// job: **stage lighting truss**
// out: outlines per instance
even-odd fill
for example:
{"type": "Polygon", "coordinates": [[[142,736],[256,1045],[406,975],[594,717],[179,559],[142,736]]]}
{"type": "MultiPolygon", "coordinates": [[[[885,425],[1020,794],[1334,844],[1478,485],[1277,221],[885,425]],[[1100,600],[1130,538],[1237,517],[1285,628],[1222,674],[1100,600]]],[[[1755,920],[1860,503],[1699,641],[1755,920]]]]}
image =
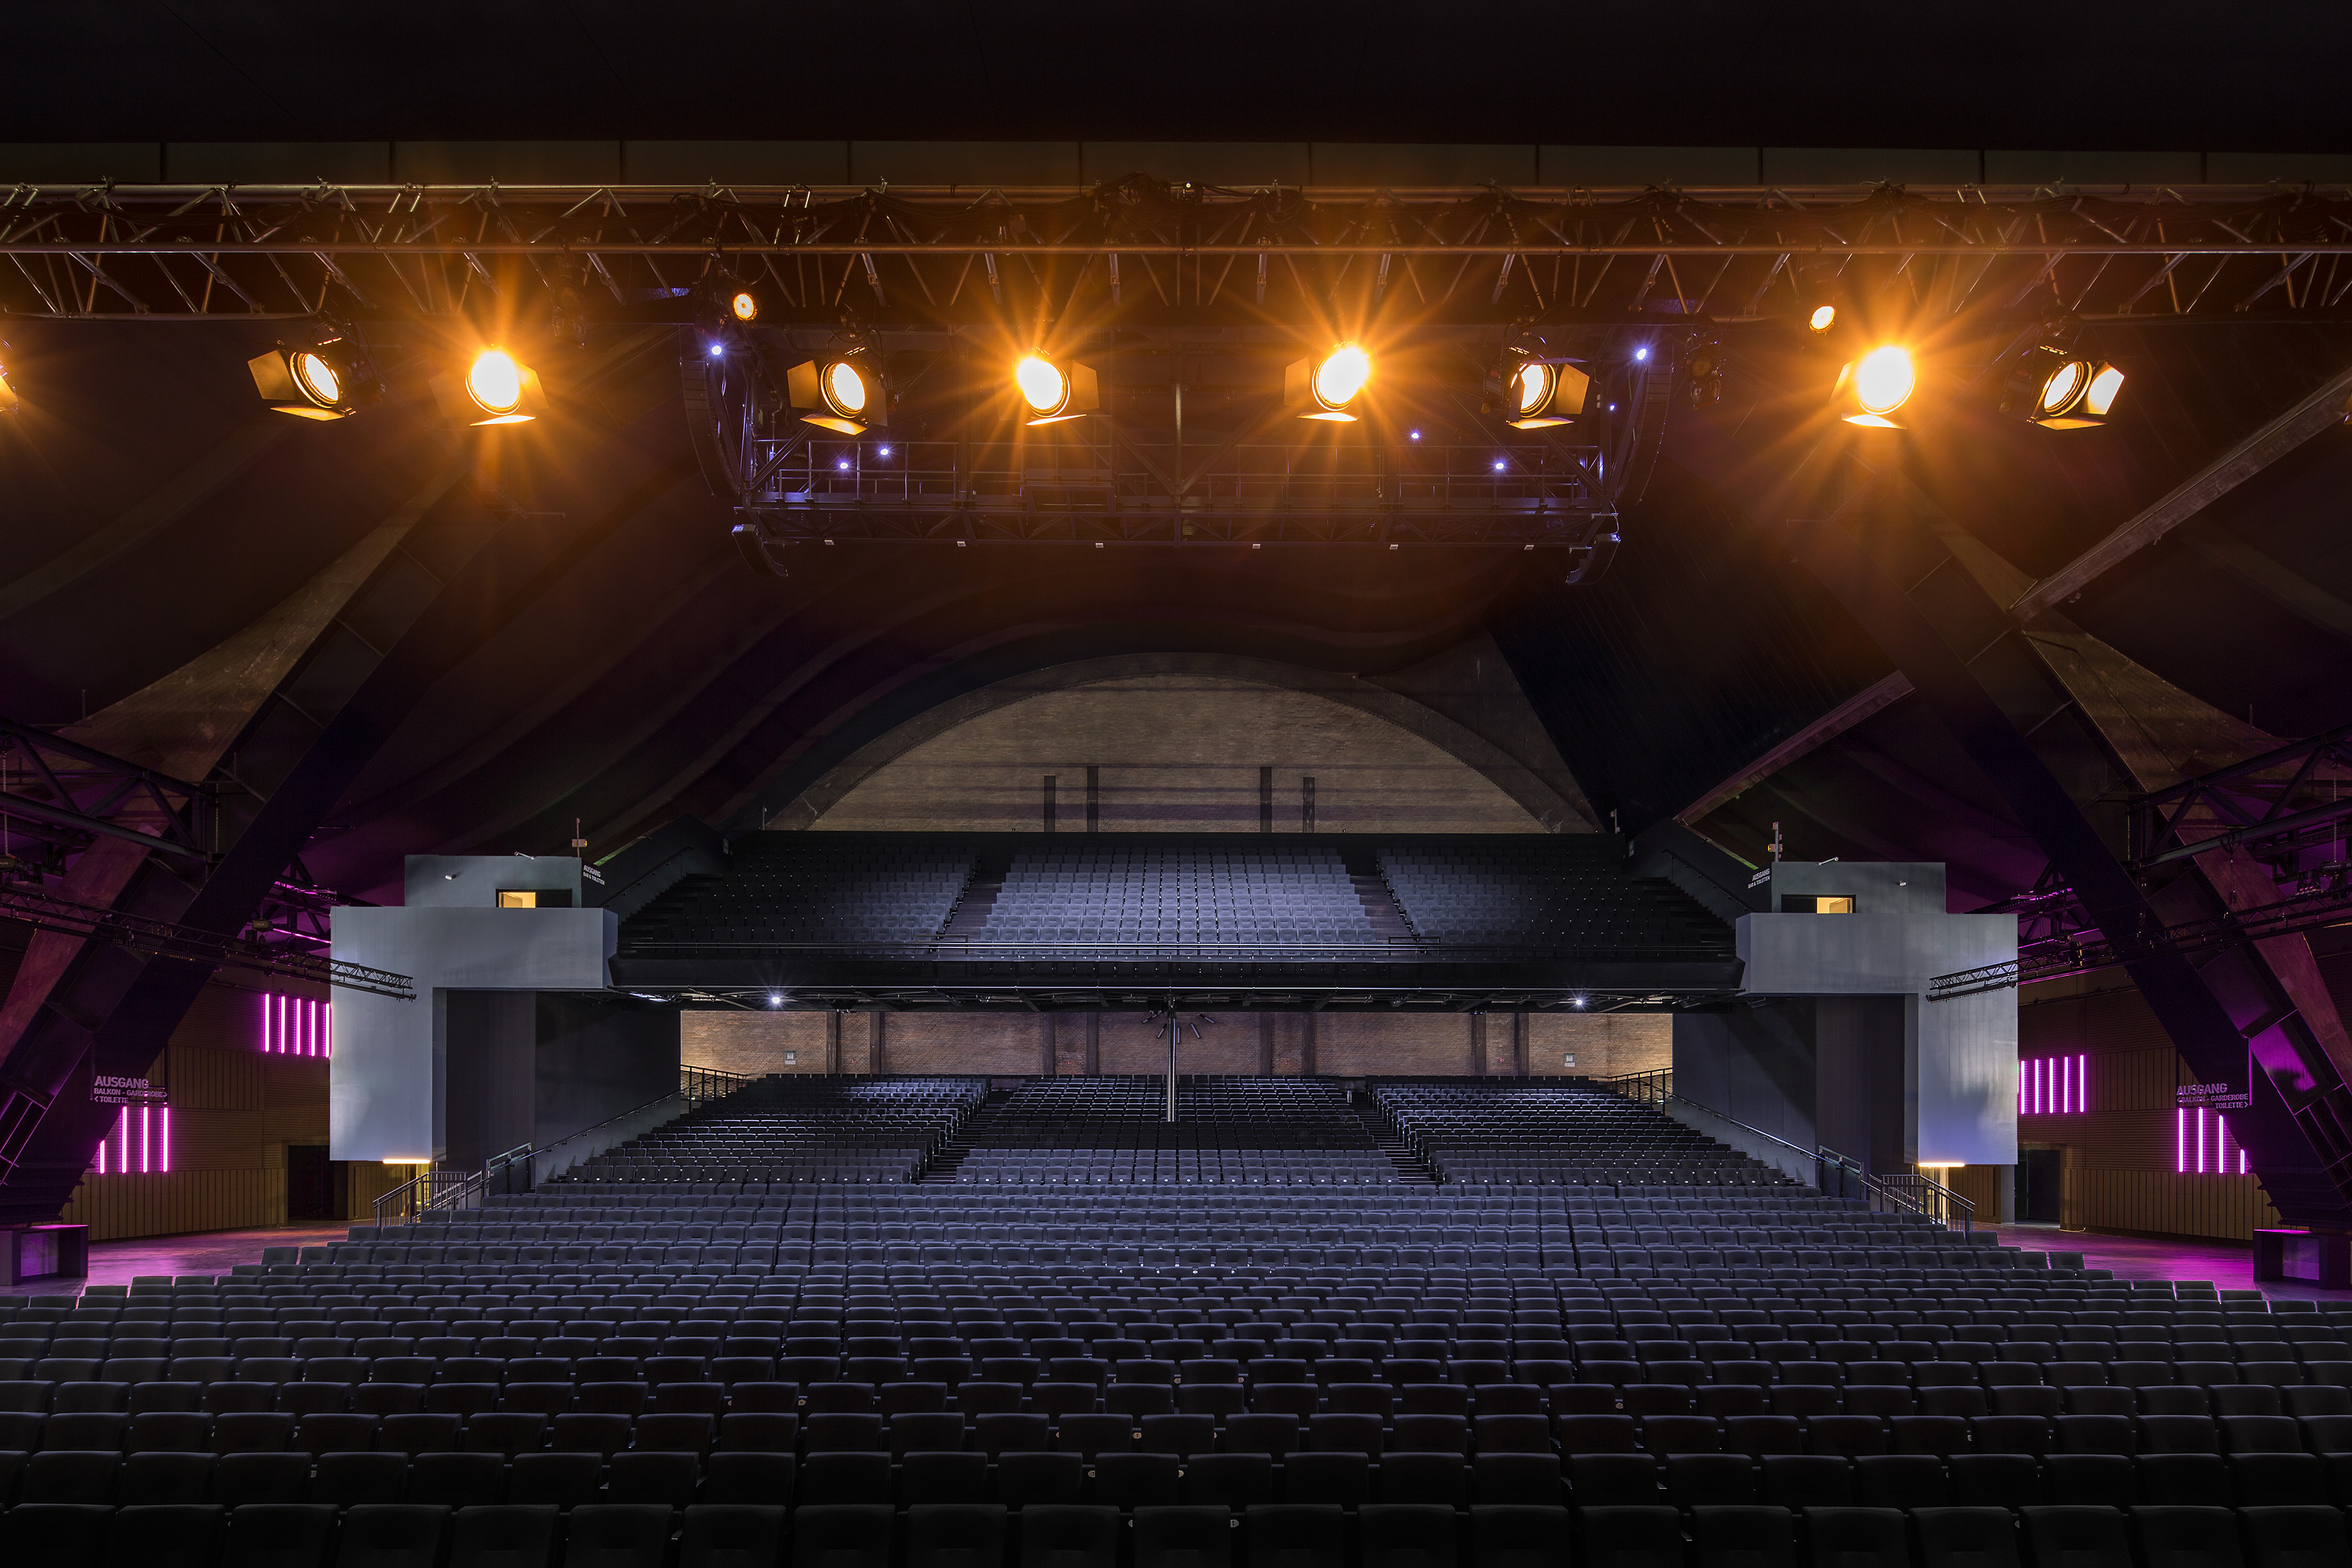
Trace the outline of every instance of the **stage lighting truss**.
{"type": "Polygon", "coordinates": [[[278,346],[247,362],[264,406],[299,417],[322,421],[342,419],[382,399],[383,387],[363,349],[348,336],[337,335],[306,342],[278,346]]]}
{"type": "Polygon", "coordinates": [[[789,187],[286,185],[21,185],[0,195],[0,314],[82,318],[434,315],[495,304],[507,320],[533,320],[559,289],[576,289],[590,325],[647,321],[675,300],[678,325],[708,308],[676,287],[682,268],[752,287],[761,322],[834,323],[847,302],[966,329],[1143,308],[1189,310],[1228,322],[1317,320],[1397,297],[1449,318],[1496,326],[1557,310],[1797,321],[1828,303],[1843,320],[1893,282],[1956,316],[2041,297],[2071,316],[2332,319],[2352,298],[2352,190],[2175,185],[2118,195],[2026,187],[1748,186],[1697,189],[1213,190],[1170,186],[1139,175],[1081,189],[789,187]]]}
{"type": "Polygon", "coordinates": [[[477,349],[460,366],[434,376],[431,388],[445,416],[458,424],[475,426],[499,426],[531,422],[545,411],[545,400],[537,372],[502,345],[491,344],[477,349]]]}
{"type": "Polygon", "coordinates": [[[1295,424],[1302,395],[1313,412],[1368,413],[1364,363],[1328,364],[1338,342],[1301,368],[1267,342],[1174,327],[1120,331],[1116,347],[1091,340],[1085,360],[1059,346],[1013,357],[971,354],[951,337],[863,323],[816,355],[817,332],[762,326],[711,357],[699,332],[683,333],[678,355],[689,431],[712,488],[734,504],[733,542],[750,566],[767,574],[842,559],[831,547],[865,543],[1230,546],[1244,551],[1341,544],[1384,551],[1434,545],[1482,545],[1528,552],[1577,582],[1600,576],[1619,542],[1618,514],[1640,495],[1701,333],[1659,328],[1579,327],[1556,348],[1520,342],[1518,359],[1540,361],[1527,428],[1499,416],[1499,351],[1487,330],[1443,328],[1399,340],[1384,368],[1380,417],[1295,424]],[[879,429],[824,404],[824,370],[864,365],[895,426],[879,429]],[[1326,369],[1320,392],[1297,385],[1326,369]]]}
{"type": "Polygon", "coordinates": [[[2125,381],[2124,373],[2065,339],[2053,337],[2036,343],[2021,354],[2004,379],[2000,411],[2051,429],[2090,428],[2105,424],[2125,381]]]}

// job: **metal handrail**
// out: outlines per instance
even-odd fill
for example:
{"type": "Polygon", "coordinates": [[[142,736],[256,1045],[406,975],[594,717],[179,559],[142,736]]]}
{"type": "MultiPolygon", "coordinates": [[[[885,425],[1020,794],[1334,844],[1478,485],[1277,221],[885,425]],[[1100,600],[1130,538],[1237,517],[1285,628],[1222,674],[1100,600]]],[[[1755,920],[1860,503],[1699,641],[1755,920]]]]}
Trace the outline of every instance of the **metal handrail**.
{"type": "Polygon", "coordinates": [[[1639,1103],[1660,1105],[1676,1101],[1812,1162],[1816,1172],[1815,1187],[1825,1194],[1850,1198],[1849,1181],[1859,1189],[1858,1200],[1874,1212],[1916,1214],[1965,1236],[1972,1235],[1973,1204],[1929,1176],[1909,1173],[1874,1177],[1862,1163],[1822,1143],[1810,1150],[1672,1090],[1672,1069],[1657,1069],[1591,1080],[1639,1103]],[[1836,1192],[1831,1192],[1834,1173],[1836,1192]]]}
{"type": "Polygon", "coordinates": [[[762,1075],[744,1075],[707,1068],[680,1066],[680,1094],[691,1107],[727,1096],[761,1081],[762,1075]]]}
{"type": "MultiPolygon", "coordinates": [[[[766,1075],[734,1074],[721,1069],[681,1066],[678,1090],[674,1094],[659,1097],[550,1143],[535,1152],[540,1156],[547,1155],[567,1144],[676,1100],[681,1116],[761,1081],[766,1075]]],[[[638,1136],[665,1122],[649,1122],[630,1136],[638,1136]]],[[[540,1167],[534,1164],[534,1178],[544,1179],[540,1167]]]]}
{"type": "Polygon", "coordinates": [[[489,1157],[479,1171],[436,1165],[374,1199],[374,1226],[381,1231],[389,1223],[412,1226],[432,1213],[451,1211],[484,1198],[495,1185],[499,1192],[513,1192],[511,1172],[523,1166],[522,1191],[531,1190],[540,1176],[540,1158],[570,1142],[672,1100],[678,1101],[682,1113],[758,1082],[759,1077],[710,1068],[681,1067],[678,1090],[627,1110],[542,1147],[524,1143],[489,1157]]]}
{"type": "Polygon", "coordinates": [[[1590,1079],[1591,1083],[1640,1103],[1663,1104],[1673,1096],[1674,1073],[1672,1068],[1590,1079]]]}

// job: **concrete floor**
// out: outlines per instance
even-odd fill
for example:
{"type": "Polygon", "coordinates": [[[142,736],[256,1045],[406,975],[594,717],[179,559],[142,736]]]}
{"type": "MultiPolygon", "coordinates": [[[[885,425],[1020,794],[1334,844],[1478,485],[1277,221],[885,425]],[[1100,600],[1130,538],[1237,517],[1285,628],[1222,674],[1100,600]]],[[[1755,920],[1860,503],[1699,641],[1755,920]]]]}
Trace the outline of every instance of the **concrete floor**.
{"type": "Polygon", "coordinates": [[[1998,1227],[2004,1244],[2029,1249],[2083,1253],[2086,1268],[2109,1270],[2116,1279],[2202,1280],[2224,1289],[2262,1289],[2267,1296],[2327,1300],[2352,1300],[2352,1290],[2328,1289],[2291,1282],[2257,1285],[2251,1276],[2252,1255],[2250,1246],[2216,1242],[2168,1241],[2062,1231],[2053,1225],[2009,1225],[1998,1227]]]}
{"type": "MultiPolygon", "coordinates": [[[[224,1275],[236,1264],[258,1262],[264,1247],[317,1245],[345,1239],[348,1223],[302,1225],[93,1243],[90,1250],[89,1285],[128,1285],[138,1275],[224,1275]]],[[[0,1289],[0,1295],[62,1294],[78,1288],[78,1283],[37,1280],[10,1289],[0,1289]]]]}

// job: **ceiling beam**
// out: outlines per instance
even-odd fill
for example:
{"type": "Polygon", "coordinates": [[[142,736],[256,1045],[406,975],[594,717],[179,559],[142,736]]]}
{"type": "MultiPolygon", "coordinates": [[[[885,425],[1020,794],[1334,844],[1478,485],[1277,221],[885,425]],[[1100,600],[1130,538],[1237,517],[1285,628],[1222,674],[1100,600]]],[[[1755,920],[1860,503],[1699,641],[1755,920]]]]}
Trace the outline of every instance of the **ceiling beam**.
{"type": "Polygon", "coordinates": [[[1734,797],[1909,694],[1914,689],[1908,678],[1897,670],[1850,698],[1761,755],[1739,768],[1676,815],[1676,819],[1687,827],[1734,797]]]}
{"type": "Polygon", "coordinates": [[[2059,605],[2103,574],[2160,539],[2324,430],[2345,422],[2347,396],[2352,396],[2352,367],[2327,379],[2279,415],[2254,430],[2202,469],[2084,552],[2063,568],[2035,583],[2010,605],[2010,616],[2021,623],[2059,605]]]}

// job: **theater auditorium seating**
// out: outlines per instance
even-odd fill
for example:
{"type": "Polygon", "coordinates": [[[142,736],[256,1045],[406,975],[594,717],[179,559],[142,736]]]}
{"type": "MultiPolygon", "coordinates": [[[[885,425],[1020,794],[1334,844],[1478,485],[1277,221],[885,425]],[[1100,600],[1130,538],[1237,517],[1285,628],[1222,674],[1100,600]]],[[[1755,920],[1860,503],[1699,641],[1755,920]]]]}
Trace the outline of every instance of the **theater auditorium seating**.
{"type": "Polygon", "coordinates": [[[970,1149],[952,1173],[958,1181],[985,1183],[1065,1181],[1213,1183],[1227,1181],[1301,1186],[1396,1182],[1399,1169],[1379,1148],[1341,1089],[1326,1080],[1189,1077],[1181,1081],[1178,1121],[1166,1122],[1164,1079],[1108,1077],[1035,1080],[972,1121],[963,1131],[970,1149]]]}
{"type": "Polygon", "coordinates": [[[1454,1180],[1682,1184],[1778,1184],[1780,1173],[1684,1124],[1606,1090],[1531,1079],[1466,1085],[1462,1079],[1379,1080],[1375,1100],[1406,1143],[1438,1173],[1454,1180]]]}
{"type": "Polygon", "coordinates": [[[1219,848],[1071,844],[1016,852],[980,937],[992,941],[1064,942],[1370,943],[1378,939],[1337,850],[1323,847],[1219,848]]]}
{"type": "Polygon", "coordinates": [[[1523,847],[1480,847],[1391,842],[1377,848],[1381,875],[1415,933],[1430,942],[1597,951],[1693,949],[1712,952],[1723,945],[1724,924],[1669,881],[1630,878],[1611,846],[1538,838],[1523,847]]]}
{"type": "Polygon", "coordinates": [[[904,1181],[983,1100],[982,1080],[948,1078],[850,1078],[771,1076],[725,1099],[722,1109],[704,1108],[583,1163],[573,1179],[688,1182],[837,1180],[904,1181]]]}
{"type": "Polygon", "coordinates": [[[66,1568],[155,1563],[376,1568],[1433,1568],[1460,1562],[1508,1568],[2341,1568],[2352,1482],[2352,1307],[2108,1278],[1837,1203],[1794,1185],[1461,1181],[1274,1187],[1244,1177],[1216,1180],[564,1182],[438,1221],[243,1266],[224,1279],[158,1279],[0,1309],[0,1563],[66,1568]]]}
{"type": "Polygon", "coordinates": [[[672,942],[819,943],[924,941],[944,923],[972,871],[974,854],[947,839],[923,836],[780,833],[749,833],[736,840],[728,872],[687,877],[630,919],[633,940],[672,942]]]}

